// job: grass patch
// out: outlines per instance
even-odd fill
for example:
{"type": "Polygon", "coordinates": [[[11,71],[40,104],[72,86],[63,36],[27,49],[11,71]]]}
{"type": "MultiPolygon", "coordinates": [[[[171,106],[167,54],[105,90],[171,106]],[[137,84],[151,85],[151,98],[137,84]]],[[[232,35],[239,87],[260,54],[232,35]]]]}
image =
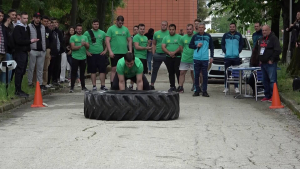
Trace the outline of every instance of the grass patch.
{"type": "Polygon", "coordinates": [[[278,70],[278,79],[277,77],[278,85],[278,90],[290,99],[295,101],[299,106],[300,104],[300,92],[296,91],[293,91],[292,85],[293,81],[293,79],[286,71],[286,70],[288,66],[285,64],[281,64],[277,65],[282,69],[280,70],[278,70]]]}
{"type": "MultiPolygon", "coordinates": [[[[13,99],[18,98],[15,95],[15,83],[13,78],[13,81],[9,84],[8,89],[8,98],[6,92],[6,87],[5,83],[0,83],[0,105],[1,105],[5,103],[9,102],[13,99]]],[[[35,90],[35,88],[32,88],[28,87],[28,85],[27,74],[25,74],[23,78],[22,85],[22,90],[27,93],[30,94],[34,94],[35,90]]]]}

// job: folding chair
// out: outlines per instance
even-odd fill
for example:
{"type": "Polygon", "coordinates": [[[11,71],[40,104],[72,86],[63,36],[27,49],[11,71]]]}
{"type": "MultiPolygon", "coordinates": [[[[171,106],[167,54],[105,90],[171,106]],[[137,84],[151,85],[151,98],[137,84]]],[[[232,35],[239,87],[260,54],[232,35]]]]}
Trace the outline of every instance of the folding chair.
{"type": "Polygon", "coordinates": [[[254,94],[255,92],[255,98],[257,102],[257,97],[264,97],[264,93],[262,92],[258,92],[257,87],[263,86],[262,81],[263,77],[261,69],[256,69],[258,70],[253,71],[253,75],[255,80],[255,90],[254,94]]]}
{"type": "MultiPolygon", "coordinates": [[[[228,89],[229,95],[230,93],[230,89],[229,85],[230,83],[233,84],[237,84],[235,83],[239,84],[239,75],[240,77],[239,72],[239,70],[227,70],[232,68],[230,66],[228,69],[227,67],[226,74],[227,79],[226,88],[228,89]]],[[[227,95],[227,92],[225,92],[225,95],[227,95]]],[[[242,71],[242,75],[243,77],[243,73],[242,71]]]]}

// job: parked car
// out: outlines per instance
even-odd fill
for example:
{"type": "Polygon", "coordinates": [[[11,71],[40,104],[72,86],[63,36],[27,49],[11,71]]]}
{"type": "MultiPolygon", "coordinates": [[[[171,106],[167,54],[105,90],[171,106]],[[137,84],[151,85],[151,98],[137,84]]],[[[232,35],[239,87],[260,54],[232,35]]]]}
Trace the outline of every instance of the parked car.
{"type": "MultiPolygon", "coordinates": [[[[224,78],[224,59],[225,55],[222,50],[221,43],[224,33],[212,33],[210,34],[213,40],[214,46],[214,58],[213,63],[209,65],[208,76],[210,78],[224,78]]],[[[240,59],[240,64],[243,66],[248,67],[249,65],[252,52],[252,50],[249,42],[245,36],[243,35],[244,44],[242,52],[241,52],[239,57],[240,59]]]]}

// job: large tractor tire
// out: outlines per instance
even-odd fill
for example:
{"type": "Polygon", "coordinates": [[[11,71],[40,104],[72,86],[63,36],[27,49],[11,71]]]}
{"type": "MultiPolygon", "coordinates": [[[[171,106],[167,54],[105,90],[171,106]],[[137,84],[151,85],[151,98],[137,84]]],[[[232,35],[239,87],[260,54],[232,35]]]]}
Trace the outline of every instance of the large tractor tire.
{"type": "Polygon", "coordinates": [[[87,118],[101,120],[141,120],[171,120],[178,119],[180,110],[179,103],[179,94],[175,92],[153,91],[100,91],[96,92],[86,92],[84,99],[84,116],[87,118]]]}

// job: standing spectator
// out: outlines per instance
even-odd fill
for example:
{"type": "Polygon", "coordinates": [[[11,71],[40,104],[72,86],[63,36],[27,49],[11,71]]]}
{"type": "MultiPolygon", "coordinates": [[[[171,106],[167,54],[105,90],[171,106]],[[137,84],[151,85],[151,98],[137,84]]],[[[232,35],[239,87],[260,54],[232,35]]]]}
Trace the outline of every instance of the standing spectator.
{"type": "Polygon", "coordinates": [[[167,21],[163,21],[161,24],[161,30],[158,31],[154,33],[152,44],[153,64],[153,68],[152,72],[151,81],[150,90],[155,90],[154,85],[154,84],[156,80],[158,71],[163,61],[166,65],[166,57],[164,52],[162,49],[162,42],[163,38],[169,35],[169,31],[167,30],[168,26],[168,22],[167,21]]]}
{"type": "Polygon", "coordinates": [[[191,40],[193,36],[193,29],[194,29],[192,24],[188,24],[187,27],[187,34],[182,37],[179,43],[180,46],[182,51],[182,55],[180,64],[179,69],[180,71],[179,86],[177,90],[177,92],[182,92],[183,94],[184,90],[183,85],[185,80],[185,76],[188,70],[190,69],[191,71],[191,75],[193,82],[193,86],[194,84],[194,72],[193,74],[194,67],[193,58],[194,50],[189,48],[189,45],[191,40]]]}
{"type": "Polygon", "coordinates": [[[184,32],[183,29],[180,29],[180,31],[179,35],[184,36],[184,32]]]}
{"type": "MultiPolygon", "coordinates": [[[[86,49],[89,49],[90,44],[89,46],[88,40],[86,36],[82,35],[82,26],[81,24],[77,24],[76,29],[76,34],[72,36],[71,35],[70,42],[72,53],[72,70],[77,70],[79,66],[80,68],[80,75],[82,91],[88,91],[88,90],[85,86],[85,77],[84,75],[86,67],[86,49]]],[[[74,86],[76,78],[77,73],[76,71],[72,71],[71,78],[71,84],[70,93],[73,93],[74,91],[74,86]]]]}
{"type": "Polygon", "coordinates": [[[170,24],[169,27],[169,35],[165,37],[164,38],[162,42],[162,49],[165,53],[167,55],[166,58],[166,64],[169,76],[170,87],[169,92],[176,91],[175,80],[175,73],[179,84],[179,74],[180,76],[179,68],[181,57],[181,49],[179,45],[179,40],[180,42],[181,36],[178,34],[176,34],[176,25],[174,24],[170,24]]]}
{"type": "Polygon", "coordinates": [[[214,51],[214,47],[213,43],[212,38],[208,33],[204,32],[205,28],[205,23],[201,22],[198,26],[199,33],[193,36],[190,43],[189,47],[193,49],[194,49],[194,53],[193,57],[194,61],[194,67],[195,83],[194,85],[196,89],[193,95],[194,96],[199,96],[200,90],[199,83],[199,77],[200,71],[202,71],[203,77],[203,85],[202,83],[203,91],[202,96],[206,97],[210,97],[209,96],[207,92],[208,76],[208,71],[207,73],[208,67],[208,63],[212,63],[213,61],[214,51]],[[210,58],[209,55],[209,48],[210,50],[210,58]]]}
{"type": "Polygon", "coordinates": [[[256,32],[255,33],[254,32],[252,36],[253,44],[253,50],[255,47],[256,43],[258,40],[259,39],[262,37],[262,33],[261,24],[258,22],[257,21],[254,25],[254,28],[256,32]]]}
{"type": "Polygon", "coordinates": [[[124,17],[122,16],[118,16],[117,18],[116,25],[111,26],[108,30],[106,36],[106,45],[109,52],[109,55],[111,59],[111,77],[110,75],[111,84],[111,86],[113,81],[116,73],[116,67],[119,59],[123,57],[128,52],[132,53],[132,39],[131,39],[129,31],[127,27],[123,26],[124,22],[124,17]],[[128,45],[129,52],[127,49],[127,43],[128,45]]]}
{"type": "MultiPolygon", "coordinates": [[[[137,25],[136,24],[133,28],[133,35],[131,36],[132,42],[132,51],[134,56],[134,45],[133,38],[136,37],[134,36],[138,34],[139,28],[138,30],[139,26],[137,25]]],[[[134,81],[133,83],[132,79],[129,86],[129,90],[133,90],[134,81]]],[[[128,47],[128,52],[129,50],[129,45],[128,47]]]]}
{"type": "Polygon", "coordinates": [[[97,91],[96,82],[96,73],[98,69],[98,71],[100,75],[100,79],[101,85],[100,90],[108,90],[105,86],[105,78],[107,58],[106,54],[107,50],[106,46],[104,49],[105,40],[105,36],[106,36],[105,32],[99,29],[99,19],[94,19],[92,25],[92,29],[85,32],[84,34],[87,38],[90,45],[89,49],[86,52],[87,55],[88,73],[91,73],[91,78],[93,86],[93,91],[97,91]]]}
{"type": "Polygon", "coordinates": [[[46,52],[46,30],[44,26],[40,23],[41,19],[40,13],[35,13],[33,16],[33,22],[28,25],[30,32],[30,38],[33,39],[39,39],[39,41],[30,44],[30,48],[31,48],[29,60],[28,79],[28,85],[33,87],[34,86],[32,83],[34,70],[36,65],[36,76],[42,90],[47,90],[47,89],[43,84],[43,70],[46,52]]]}
{"type": "MultiPolygon", "coordinates": [[[[152,49],[148,50],[147,51],[147,59],[148,67],[147,65],[148,69],[148,74],[151,75],[152,65],[152,57],[153,59],[152,49]]],[[[154,34],[154,29],[152,28],[151,27],[145,35],[148,39],[148,44],[149,42],[148,46],[152,47],[153,36],[154,34]]]]}
{"type": "MultiPolygon", "coordinates": [[[[0,11],[0,62],[5,61],[6,55],[5,56],[7,49],[7,38],[6,29],[3,21],[4,19],[4,13],[1,9],[0,11]]],[[[2,83],[7,82],[2,80],[4,79],[0,79],[2,83]]],[[[2,73],[1,69],[0,72],[3,76],[5,73],[2,73]]]]}
{"type": "Polygon", "coordinates": [[[37,42],[40,39],[30,39],[30,31],[27,25],[28,19],[28,14],[24,12],[22,13],[21,14],[21,18],[20,22],[16,25],[13,33],[13,37],[15,45],[15,61],[17,62],[17,66],[15,70],[15,94],[20,97],[26,97],[30,96],[26,93],[22,91],[21,86],[24,73],[25,75],[28,59],[28,53],[30,50],[30,44],[37,42]]]}
{"type": "MultiPolygon", "coordinates": [[[[8,27],[8,35],[11,35],[8,38],[10,39],[9,44],[9,48],[12,49],[8,51],[8,55],[6,55],[6,60],[13,60],[14,58],[14,43],[12,35],[14,30],[15,25],[16,27],[17,22],[20,22],[17,18],[16,10],[12,9],[11,8],[8,12],[9,17],[11,21],[8,27]]],[[[10,75],[11,82],[15,73],[15,69],[11,71],[11,77],[10,75]]]]}
{"type": "Polygon", "coordinates": [[[296,21],[292,24],[291,24],[289,28],[286,28],[286,31],[291,32],[292,30],[291,42],[290,46],[291,56],[293,56],[293,52],[295,48],[295,45],[297,41],[300,31],[300,12],[297,12],[296,21]]]}
{"type": "Polygon", "coordinates": [[[200,19],[195,19],[194,22],[195,26],[195,30],[192,32],[195,34],[199,33],[198,32],[198,26],[201,21],[200,19]]]}
{"type": "Polygon", "coordinates": [[[138,29],[138,34],[134,36],[133,40],[134,46],[134,55],[135,57],[140,59],[143,65],[143,69],[144,69],[143,73],[146,74],[147,74],[148,69],[147,66],[147,50],[149,50],[152,48],[148,46],[148,39],[145,35],[144,37],[145,27],[145,25],[144,24],[140,24],[138,25],[139,31],[138,29]]]}
{"type": "MultiPolygon", "coordinates": [[[[230,31],[224,34],[222,40],[221,44],[223,53],[225,53],[224,65],[225,69],[225,80],[224,78],[225,84],[225,88],[223,92],[224,93],[225,93],[229,90],[226,87],[227,80],[226,71],[228,67],[233,66],[240,65],[240,62],[239,55],[243,48],[243,39],[241,34],[237,32],[236,31],[236,25],[235,23],[231,23],[230,26],[230,31]]],[[[238,88],[238,84],[236,83],[234,84],[235,88],[235,92],[238,93],[240,92],[238,88]]]]}
{"type": "Polygon", "coordinates": [[[280,60],[279,55],[281,54],[281,50],[280,43],[278,39],[271,30],[271,29],[268,25],[264,25],[262,29],[263,37],[260,38],[258,42],[259,61],[261,62],[261,68],[263,76],[264,93],[265,97],[260,101],[267,101],[272,102],[273,88],[274,83],[277,83],[277,62],[280,60]]]}

